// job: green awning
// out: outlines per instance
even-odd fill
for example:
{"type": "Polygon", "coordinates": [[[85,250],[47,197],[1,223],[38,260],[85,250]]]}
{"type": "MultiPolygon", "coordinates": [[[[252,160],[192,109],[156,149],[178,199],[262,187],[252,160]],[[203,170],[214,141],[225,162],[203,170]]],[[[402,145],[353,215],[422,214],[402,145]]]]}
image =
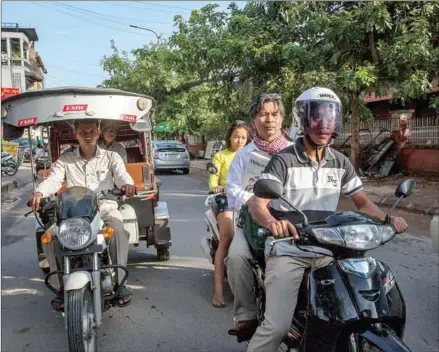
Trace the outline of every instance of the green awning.
{"type": "Polygon", "coordinates": [[[172,132],[170,125],[171,124],[167,121],[162,121],[164,122],[160,122],[155,126],[154,131],[154,132],[159,133],[172,132]]]}

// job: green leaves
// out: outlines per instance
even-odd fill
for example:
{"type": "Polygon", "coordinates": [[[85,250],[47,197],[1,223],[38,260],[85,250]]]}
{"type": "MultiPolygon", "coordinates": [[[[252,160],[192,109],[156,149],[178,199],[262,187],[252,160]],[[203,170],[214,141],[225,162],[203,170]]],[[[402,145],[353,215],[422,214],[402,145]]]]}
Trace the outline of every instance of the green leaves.
{"type": "Polygon", "coordinates": [[[111,75],[105,85],[152,95],[158,100],[159,106],[156,116],[157,121],[169,120],[176,129],[190,133],[221,134],[232,120],[247,118],[251,96],[260,91],[280,92],[283,96],[287,111],[291,111],[292,103],[301,92],[313,86],[325,86],[334,90],[344,102],[345,114],[350,120],[371,118],[371,113],[359,97],[367,93],[386,94],[391,87],[394,99],[405,100],[423,96],[424,90],[439,73],[439,4],[434,2],[286,2],[259,1],[247,3],[241,10],[232,2],[226,11],[220,11],[217,5],[211,4],[192,12],[188,20],[179,15],[174,18],[176,31],[167,41],[133,50],[131,55],[119,52],[112,42],[112,55],[103,59],[103,68],[111,75]],[[354,115],[350,105],[354,100],[354,115]]]}

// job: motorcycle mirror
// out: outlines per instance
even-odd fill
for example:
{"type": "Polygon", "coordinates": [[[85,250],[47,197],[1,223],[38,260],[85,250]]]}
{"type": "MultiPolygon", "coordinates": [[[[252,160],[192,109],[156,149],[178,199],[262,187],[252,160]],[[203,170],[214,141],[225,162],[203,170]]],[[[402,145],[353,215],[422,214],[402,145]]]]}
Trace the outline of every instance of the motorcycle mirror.
{"type": "Polygon", "coordinates": [[[260,198],[269,199],[278,199],[282,196],[283,192],[283,185],[277,181],[276,180],[268,179],[259,179],[255,184],[253,188],[253,191],[256,196],[260,198]]]}
{"type": "Polygon", "coordinates": [[[416,181],[413,179],[409,179],[404,181],[399,184],[395,191],[395,196],[398,198],[403,197],[401,198],[406,198],[411,195],[416,184],[416,181]]]}

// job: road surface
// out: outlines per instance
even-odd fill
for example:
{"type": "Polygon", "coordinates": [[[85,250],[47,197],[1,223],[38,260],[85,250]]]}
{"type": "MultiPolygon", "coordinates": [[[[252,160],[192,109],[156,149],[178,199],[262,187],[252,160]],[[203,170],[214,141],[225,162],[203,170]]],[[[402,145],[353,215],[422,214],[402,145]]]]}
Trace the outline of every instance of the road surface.
{"type": "MultiPolygon", "coordinates": [[[[188,176],[176,175],[159,175],[163,182],[161,198],[168,201],[173,235],[170,261],[166,263],[155,262],[155,250],[145,248],[144,244],[130,250],[130,276],[129,283],[134,293],[132,304],[125,308],[113,308],[104,314],[104,325],[99,333],[98,341],[100,351],[190,351],[231,352],[246,351],[246,345],[237,343],[226,331],[232,326],[232,295],[227,291],[227,308],[217,310],[211,306],[213,274],[212,268],[202,256],[199,243],[206,230],[203,218],[206,193],[204,182],[188,176]]],[[[31,189],[29,185],[13,194],[18,199],[13,203],[3,203],[2,218],[2,298],[1,307],[2,351],[8,352],[25,351],[67,351],[68,347],[61,314],[51,311],[50,301],[53,297],[43,283],[44,277],[37,264],[34,234],[34,219],[22,217],[27,210],[25,203],[31,189]]],[[[409,222],[411,235],[401,235],[390,244],[369,253],[390,264],[405,297],[407,306],[407,324],[405,341],[414,352],[437,352],[439,347],[438,280],[438,256],[432,247],[429,238],[418,235],[426,229],[417,229],[416,220],[409,222]]]]}

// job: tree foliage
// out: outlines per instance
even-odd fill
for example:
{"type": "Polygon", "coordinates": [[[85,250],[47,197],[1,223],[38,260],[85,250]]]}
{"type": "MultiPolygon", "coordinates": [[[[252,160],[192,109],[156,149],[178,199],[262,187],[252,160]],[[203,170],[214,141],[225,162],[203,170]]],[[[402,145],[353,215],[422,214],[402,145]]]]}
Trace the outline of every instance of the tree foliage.
{"type": "Polygon", "coordinates": [[[283,2],[259,1],[247,3],[242,9],[232,2],[226,11],[218,11],[218,5],[210,4],[199,10],[194,10],[186,21],[181,15],[174,18],[176,30],[172,36],[160,44],[147,46],[132,51],[133,59],[112,45],[113,54],[103,59],[103,68],[111,75],[104,85],[152,95],[159,101],[158,120],[171,120],[176,128],[185,132],[210,134],[224,131],[230,121],[237,119],[247,119],[250,98],[258,92],[265,91],[282,93],[288,112],[294,100],[303,90],[317,85],[329,87],[339,94],[344,103],[346,119],[352,122],[353,157],[357,152],[360,117],[365,120],[372,116],[362,100],[363,95],[373,92],[377,95],[386,95],[391,87],[394,99],[405,101],[422,96],[439,72],[439,4],[434,2],[283,2]]]}

